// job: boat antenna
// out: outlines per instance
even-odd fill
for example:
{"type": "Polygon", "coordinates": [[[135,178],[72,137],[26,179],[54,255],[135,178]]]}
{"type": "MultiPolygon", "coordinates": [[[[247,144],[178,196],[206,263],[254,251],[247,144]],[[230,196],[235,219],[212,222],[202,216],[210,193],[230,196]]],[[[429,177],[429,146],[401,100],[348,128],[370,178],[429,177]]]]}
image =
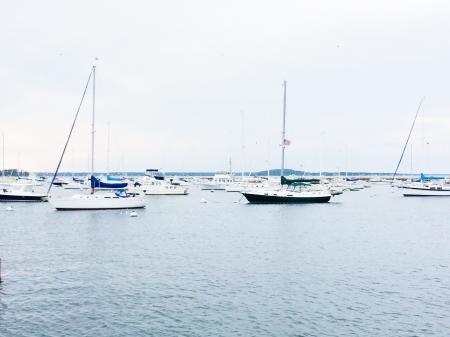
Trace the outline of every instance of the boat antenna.
{"type": "Polygon", "coordinates": [[[66,150],[73,131],[80,110],[86,93],[93,73],[93,68],[90,73],[85,87],[82,96],[81,100],[78,107],[67,139],[64,147],[59,161],[55,172],[52,178],[49,188],[48,187],[47,195],[49,195],[51,189],[55,179],[57,175],[64,156],[66,150]]]}
{"type": "Polygon", "coordinates": [[[412,124],[410,130],[405,144],[399,160],[397,164],[396,168],[391,181],[391,185],[393,183],[398,171],[400,165],[407,147],[413,130],[419,113],[421,109],[425,97],[421,97],[423,98],[421,99],[418,107],[412,124]]]}
{"type": "Polygon", "coordinates": [[[285,136],[286,132],[285,128],[286,114],[286,90],[287,82],[283,81],[284,94],[283,95],[283,114],[282,133],[282,144],[281,142],[282,149],[281,166],[281,170],[280,175],[284,177],[284,171],[285,153],[286,141],[285,136]]]}

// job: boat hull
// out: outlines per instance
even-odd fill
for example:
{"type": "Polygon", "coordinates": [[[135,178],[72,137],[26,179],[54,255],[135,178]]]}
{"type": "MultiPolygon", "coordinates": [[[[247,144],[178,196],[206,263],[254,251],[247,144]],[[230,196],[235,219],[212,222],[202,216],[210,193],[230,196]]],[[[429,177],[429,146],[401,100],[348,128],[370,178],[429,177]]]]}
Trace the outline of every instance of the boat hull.
{"type": "Polygon", "coordinates": [[[291,204],[312,203],[326,203],[330,201],[331,195],[306,196],[282,196],[268,195],[256,193],[246,192],[242,192],[243,196],[246,198],[249,203],[268,204],[287,204],[287,203],[291,204]]]}
{"type": "Polygon", "coordinates": [[[402,190],[403,196],[408,197],[450,197],[450,190],[425,189],[413,188],[402,188],[402,190]]]}
{"type": "Polygon", "coordinates": [[[8,193],[0,193],[0,202],[43,202],[47,201],[47,200],[46,196],[42,195],[24,195],[8,193]]]}

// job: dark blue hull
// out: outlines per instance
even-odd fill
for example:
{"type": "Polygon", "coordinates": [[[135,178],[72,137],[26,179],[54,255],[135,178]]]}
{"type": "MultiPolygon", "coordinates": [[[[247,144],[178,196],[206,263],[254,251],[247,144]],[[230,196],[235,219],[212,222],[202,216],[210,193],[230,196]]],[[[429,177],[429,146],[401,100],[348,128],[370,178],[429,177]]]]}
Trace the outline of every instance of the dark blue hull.
{"type": "Polygon", "coordinates": [[[331,196],[312,197],[288,197],[267,195],[263,195],[248,193],[242,193],[249,203],[262,204],[288,204],[286,203],[292,204],[315,203],[325,203],[330,202],[331,196]]]}
{"type": "Polygon", "coordinates": [[[28,196],[12,195],[8,195],[0,194],[0,202],[43,202],[48,200],[44,197],[40,196],[28,196]]]}

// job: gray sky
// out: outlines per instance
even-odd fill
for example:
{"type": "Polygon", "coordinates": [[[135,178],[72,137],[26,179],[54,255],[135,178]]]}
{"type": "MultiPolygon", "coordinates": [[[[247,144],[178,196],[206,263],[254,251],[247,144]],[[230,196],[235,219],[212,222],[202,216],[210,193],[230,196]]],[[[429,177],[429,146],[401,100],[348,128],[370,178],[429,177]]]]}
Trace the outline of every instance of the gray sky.
{"type": "MultiPolygon", "coordinates": [[[[429,172],[450,172],[450,2],[434,0],[376,1],[92,1],[4,1],[0,11],[0,92],[0,131],[6,132],[6,166],[35,170],[54,170],[94,58],[98,56],[96,169],[106,169],[107,121],[111,122],[111,168],[118,170],[143,170],[153,167],[169,170],[226,170],[231,155],[235,169],[259,170],[268,167],[279,167],[279,153],[283,79],[288,81],[287,138],[293,141],[287,152],[287,166],[296,169],[354,170],[393,171],[420,99],[427,96],[413,138],[413,169],[429,172]]],[[[62,168],[66,171],[87,170],[89,150],[90,97],[88,97],[62,168]]],[[[410,155],[409,150],[401,170],[410,171],[410,155]]]]}

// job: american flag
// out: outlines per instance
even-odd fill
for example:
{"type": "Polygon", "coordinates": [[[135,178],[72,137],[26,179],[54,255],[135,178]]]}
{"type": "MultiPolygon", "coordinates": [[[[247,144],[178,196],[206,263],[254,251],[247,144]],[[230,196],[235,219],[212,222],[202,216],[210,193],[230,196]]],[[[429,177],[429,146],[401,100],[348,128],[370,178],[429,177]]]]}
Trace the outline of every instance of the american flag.
{"type": "Polygon", "coordinates": [[[291,141],[287,139],[284,139],[283,141],[283,145],[286,146],[287,146],[291,144],[291,141]]]}

